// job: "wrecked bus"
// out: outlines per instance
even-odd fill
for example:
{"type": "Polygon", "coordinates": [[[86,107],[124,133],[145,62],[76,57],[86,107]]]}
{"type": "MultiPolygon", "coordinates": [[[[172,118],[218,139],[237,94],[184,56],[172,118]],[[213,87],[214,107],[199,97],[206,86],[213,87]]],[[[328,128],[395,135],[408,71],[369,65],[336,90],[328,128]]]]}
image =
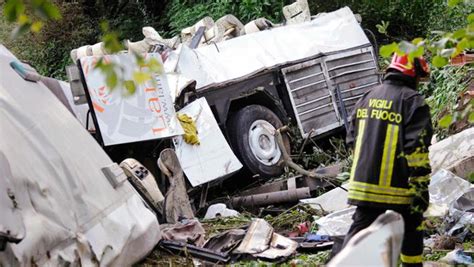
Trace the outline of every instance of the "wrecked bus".
{"type": "MultiPolygon", "coordinates": [[[[220,42],[194,48],[183,45],[168,53],[164,66],[166,77],[177,77],[194,82],[185,84],[186,89],[174,87],[179,83],[174,78],[168,82],[173,101],[179,97],[186,100],[180,104],[175,102],[177,109],[197,98],[205,98],[216,120],[232,149],[249,174],[264,177],[272,177],[280,175],[284,170],[280,163],[282,153],[275,142],[274,131],[286,124],[296,125],[302,137],[320,138],[343,128],[355,103],[364,93],[380,83],[376,52],[351,10],[346,7],[333,12],[318,14],[315,18],[307,22],[283,26],[244,35],[220,42]]],[[[87,90],[84,77],[71,78],[71,85],[80,82],[87,90]]],[[[93,103],[89,102],[91,117],[97,130],[98,126],[95,118],[93,103]]],[[[111,147],[105,149],[113,154],[120,150],[111,147]]],[[[78,67],[83,75],[85,69],[78,60],[78,67]]],[[[285,144],[289,150],[289,140],[286,136],[285,144]]],[[[91,94],[89,87],[85,95],[91,94]]]]}

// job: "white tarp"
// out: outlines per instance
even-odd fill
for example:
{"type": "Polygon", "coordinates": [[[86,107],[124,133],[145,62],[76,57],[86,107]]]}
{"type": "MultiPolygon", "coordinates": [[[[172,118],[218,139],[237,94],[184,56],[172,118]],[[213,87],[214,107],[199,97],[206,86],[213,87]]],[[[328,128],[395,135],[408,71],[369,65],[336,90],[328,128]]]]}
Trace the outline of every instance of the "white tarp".
{"type": "MultiPolygon", "coordinates": [[[[167,79],[163,79],[161,75],[155,75],[156,81],[149,80],[143,83],[136,85],[136,92],[131,95],[124,95],[125,89],[121,88],[110,90],[106,85],[105,80],[105,76],[100,70],[95,67],[100,57],[84,57],[80,59],[83,72],[91,99],[94,113],[97,119],[104,145],[111,145],[150,140],[184,134],[183,131],[176,117],[173,102],[171,98],[167,83],[167,79]]],[[[134,80],[134,73],[140,70],[136,63],[136,57],[132,54],[119,54],[117,55],[107,55],[103,57],[104,60],[119,64],[123,71],[118,74],[124,80],[134,80]]],[[[145,55],[145,59],[153,57],[161,64],[161,56],[155,53],[145,55]]]]}
{"type": "Polygon", "coordinates": [[[221,131],[205,98],[199,98],[182,109],[179,112],[187,115],[195,121],[197,129],[200,145],[195,145],[187,144],[181,136],[174,138],[174,143],[177,156],[185,174],[192,186],[194,187],[219,178],[227,176],[239,170],[243,166],[234,154],[221,131]]]}
{"type": "MultiPolygon", "coordinates": [[[[5,180],[0,188],[2,207],[0,219],[0,230],[11,226],[10,221],[15,219],[3,210],[6,193],[15,203],[15,212],[20,213],[25,235],[22,241],[17,244],[9,243],[4,251],[0,253],[0,266],[27,266],[31,265],[44,266],[74,265],[129,266],[144,257],[156,244],[160,237],[159,225],[154,214],[144,206],[139,196],[129,184],[125,183],[114,189],[100,169],[113,163],[90,135],[58,99],[42,83],[26,82],[8,65],[14,58],[0,55],[0,146],[2,175],[0,180],[5,180]]],[[[21,224],[12,230],[21,236],[21,224]]]]}
{"type": "MultiPolygon", "coordinates": [[[[345,7],[330,13],[322,14],[310,22],[285,26],[246,35],[222,42],[194,49],[184,46],[172,53],[180,53],[176,71],[189,78],[196,80],[198,89],[240,79],[255,73],[281,65],[316,56],[320,54],[324,54],[367,45],[370,43],[349,7],[345,7]]],[[[165,62],[165,69],[174,69],[175,60],[165,62]],[[173,66],[166,68],[167,63],[173,66]]],[[[172,54],[171,58],[179,57],[172,54]]]]}

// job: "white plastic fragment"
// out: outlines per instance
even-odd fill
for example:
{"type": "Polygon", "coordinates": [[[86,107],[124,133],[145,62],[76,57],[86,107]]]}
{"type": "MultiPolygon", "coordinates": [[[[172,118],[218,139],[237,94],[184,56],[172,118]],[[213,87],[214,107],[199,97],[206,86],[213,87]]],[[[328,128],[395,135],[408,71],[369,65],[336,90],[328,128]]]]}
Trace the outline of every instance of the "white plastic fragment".
{"type": "Polygon", "coordinates": [[[319,219],[315,222],[319,225],[318,235],[343,236],[346,235],[352,223],[352,217],[357,207],[353,206],[352,207],[338,211],[337,211],[319,219]]]}
{"type": "MultiPolygon", "coordinates": [[[[347,197],[348,193],[344,190],[338,187],[337,187],[315,198],[308,199],[304,199],[300,200],[300,202],[308,204],[313,208],[318,210],[322,208],[325,212],[332,212],[345,209],[349,207],[349,204],[347,202],[347,197]]],[[[349,184],[347,183],[341,186],[347,189],[349,184]]]]}
{"type": "Polygon", "coordinates": [[[205,215],[204,219],[212,219],[218,217],[229,217],[238,216],[241,214],[240,213],[232,209],[228,209],[225,204],[221,203],[210,205],[205,215]]]}

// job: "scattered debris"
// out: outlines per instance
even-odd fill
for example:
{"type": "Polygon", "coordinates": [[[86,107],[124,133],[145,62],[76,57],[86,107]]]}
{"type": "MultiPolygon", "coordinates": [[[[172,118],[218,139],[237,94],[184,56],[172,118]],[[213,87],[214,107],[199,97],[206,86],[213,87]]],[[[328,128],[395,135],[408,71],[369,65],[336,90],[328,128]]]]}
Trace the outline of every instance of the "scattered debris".
{"type": "Polygon", "coordinates": [[[181,256],[185,256],[190,255],[195,258],[218,264],[219,263],[226,263],[231,259],[227,254],[215,252],[211,250],[193,245],[184,242],[180,242],[167,240],[163,240],[158,244],[161,249],[166,251],[170,251],[171,253],[180,255],[181,256]]]}
{"type": "Polygon", "coordinates": [[[203,227],[206,229],[206,233],[211,236],[228,230],[242,228],[247,227],[251,224],[252,219],[251,215],[247,214],[241,214],[240,216],[232,217],[218,217],[214,219],[206,219],[202,220],[203,227]]]}
{"type": "Polygon", "coordinates": [[[221,203],[210,205],[204,217],[204,219],[213,219],[219,217],[229,217],[238,216],[241,214],[240,213],[234,210],[230,209],[227,208],[225,204],[221,203]]]}
{"type": "Polygon", "coordinates": [[[440,250],[440,249],[445,250],[451,250],[455,248],[456,240],[457,239],[450,236],[444,235],[442,235],[435,238],[434,238],[433,242],[434,242],[432,247],[435,249],[440,250]]]}
{"type": "Polygon", "coordinates": [[[213,236],[205,243],[204,247],[213,251],[221,253],[228,254],[238,246],[246,234],[246,230],[240,229],[231,229],[213,236]]]}
{"type": "Polygon", "coordinates": [[[352,222],[352,216],[356,210],[356,206],[352,206],[348,208],[334,212],[328,215],[317,220],[316,222],[319,226],[318,234],[322,235],[337,236],[345,236],[349,229],[352,222]]]}
{"type": "Polygon", "coordinates": [[[240,245],[235,249],[234,253],[249,254],[259,258],[270,259],[285,258],[291,255],[295,252],[298,245],[295,241],[273,232],[273,229],[269,223],[262,219],[255,219],[249,227],[245,236],[240,245]]]}
{"type": "Polygon", "coordinates": [[[266,250],[262,252],[254,255],[260,258],[273,260],[278,259],[284,259],[295,253],[298,246],[296,242],[288,238],[276,233],[273,233],[271,238],[270,247],[266,250]]]}
{"type": "Polygon", "coordinates": [[[261,253],[269,248],[271,239],[272,239],[273,229],[270,224],[263,219],[254,219],[249,227],[245,236],[240,245],[236,249],[233,253],[252,254],[261,253]]]}
{"type": "Polygon", "coordinates": [[[442,262],[444,262],[448,264],[455,265],[460,264],[464,264],[469,265],[473,263],[472,260],[471,256],[467,255],[462,251],[464,250],[457,249],[450,252],[444,257],[439,260],[442,262]]]}
{"type": "MultiPolygon", "coordinates": [[[[317,197],[318,198],[304,199],[300,200],[301,203],[309,204],[312,208],[317,209],[322,209],[327,212],[333,212],[347,208],[349,206],[347,203],[347,191],[337,187],[317,197]]],[[[349,184],[347,183],[341,187],[347,189],[349,184]]]]}
{"type": "Polygon", "coordinates": [[[429,187],[430,197],[430,206],[425,214],[427,217],[432,216],[443,216],[448,212],[450,204],[452,203],[466,192],[468,191],[471,186],[469,182],[461,178],[446,170],[442,169],[432,175],[429,187]]]}
{"type": "Polygon", "coordinates": [[[179,241],[184,243],[193,244],[200,247],[204,245],[205,241],[205,231],[200,222],[195,219],[190,220],[183,220],[182,222],[178,222],[174,224],[161,224],[161,231],[163,240],[179,241]]]}
{"type": "Polygon", "coordinates": [[[293,188],[288,190],[275,192],[258,194],[249,196],[235,197],[231,199],[231,204],[233,207],[248,206],[260,206],[273,204],[293,202],[297,202],[298,200],[310,197],[310,191],[308,187],[302,188],[293,188]]]}

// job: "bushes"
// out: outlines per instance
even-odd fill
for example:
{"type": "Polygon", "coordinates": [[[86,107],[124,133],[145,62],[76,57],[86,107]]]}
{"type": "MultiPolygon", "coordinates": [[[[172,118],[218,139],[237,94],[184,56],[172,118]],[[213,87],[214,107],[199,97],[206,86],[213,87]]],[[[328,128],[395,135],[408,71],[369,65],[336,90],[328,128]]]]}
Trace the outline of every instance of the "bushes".
{"type": "Polygon", "coordinates": [[[276,0],[272,1],[266,0],[244,0],[240,1],[224,0],[202,1],[171,0],[165,12],[164,19],[161,21],[159,30],[163,31],[169,37],[179,34],[180,30],[194,24],[205,16],[209,16],[216,20],[221,17],[228,14],[233,14],[244,24],[254,19],[261,17],[266,17],[274,22],[278,22],[282,21],[282,7],[292,2],[291,0],[276,0]]]}

